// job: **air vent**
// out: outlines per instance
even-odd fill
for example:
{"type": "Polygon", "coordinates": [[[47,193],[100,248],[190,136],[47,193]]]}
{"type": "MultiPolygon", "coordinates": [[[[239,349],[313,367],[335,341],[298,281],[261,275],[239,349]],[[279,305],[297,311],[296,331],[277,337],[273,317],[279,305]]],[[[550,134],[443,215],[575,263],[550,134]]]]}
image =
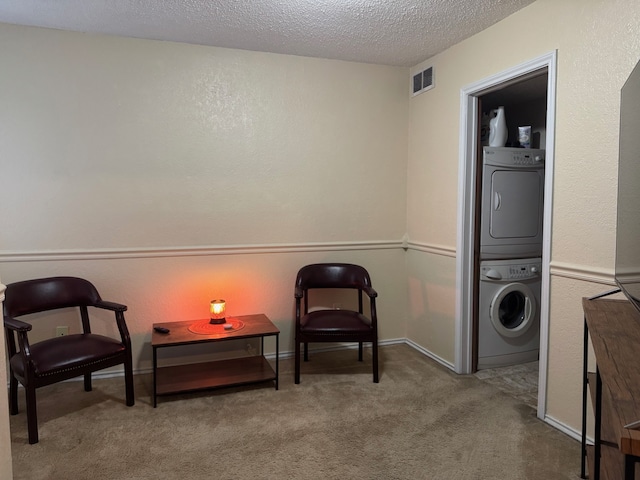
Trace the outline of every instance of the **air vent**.
{"type": "Polygon", "coordinates": [[[417,95],[434,87],[434,76],[433,67],[430,67],[413,75],[412,80],[412,96],[417,95]]]}

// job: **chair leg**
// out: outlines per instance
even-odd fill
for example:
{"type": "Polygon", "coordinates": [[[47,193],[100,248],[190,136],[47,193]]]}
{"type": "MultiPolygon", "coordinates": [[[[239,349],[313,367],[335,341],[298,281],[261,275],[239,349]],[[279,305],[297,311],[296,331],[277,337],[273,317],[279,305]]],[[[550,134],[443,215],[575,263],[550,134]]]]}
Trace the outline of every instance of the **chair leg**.
{"type": "Polygon", "coordinates": [[[10,414],[15,415],[19,413],[18,406],[18,381],[14,376],[12,372],[10,372],[10,379],[9,398],[10,414]]]}
{"type": "Polygon", "coordinates": [[[124,364],[125,374],[126,403],[127,406],[133,406],[135,403],[135,398],[133,380],[133,375],[132,360],[130,356],[124,364]]]}
{"type": "Polygon", "coordinates": [[[304,361],[307,362],[308,360],[308,343],[304,343],[304,361]]]}
{"type": "Polygon", "coordinates": [[[28,430],[28,436],[29,444],[34,444],[39,442],[38,434],[38,426],[36,402],[36,396],[35,387],[29,386],[25,387],[26,399],[27,416],[28,430]]]}
{"type": "Polygon", "coordinates": [[[363,360],[363,342],[359,342],[359,349],[358,360],[362,362],[363,360]]]}
{"type": "Polygon", "coordinates": [[[296,339],[295,343],[295,347],[294,360],[295,367],[294,380],[295,384],[299,384],[300,382],[300,344],[296,339]]]}
{"type": "Polygon", "coordinates": [[[89,373],[84,375],[84,389],[87,393],[88,392],[92,391],[92,386],[91,373],[89,373]]]}
{"type": "Polygon", "coordinates": [[[378,359],[378,348],[377,339],[372,342],[372,346],[373,368],[373,379],[374,383],[379,383],[378,359]]]}

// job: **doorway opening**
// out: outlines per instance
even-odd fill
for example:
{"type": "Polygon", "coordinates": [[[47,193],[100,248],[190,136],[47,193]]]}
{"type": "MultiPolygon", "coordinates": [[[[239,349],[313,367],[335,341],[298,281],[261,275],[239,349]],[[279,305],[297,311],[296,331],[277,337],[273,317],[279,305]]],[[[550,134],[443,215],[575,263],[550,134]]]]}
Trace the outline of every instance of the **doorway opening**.
{"type": "Polygon", "coordinates": [[[459,174],[459,198],[456,279],[456,329],[455,366],[456,372],[466,374],[473,373],[477,356],[477,333],[474,322],[478,295],[478,207],[481,148],[480,127],[482,109],[486,111],[487,104],[508,100],[508,95],[521,95],[528,88],[541,89],[540,82],[544,80],[545,98],[545,123],[544,138],[537,138],[538,144],[543,143],[546,154],[546,165],[544,179],[543,242],[541,266],[539,378],[538,399],[538,418],[544,418],[546,407],[546,378],[548,347],[549,298],[549,277],[554,149],[555,113],[556,51],[550,53],[463,88],[461,92],[461,116],[459,174]]]}

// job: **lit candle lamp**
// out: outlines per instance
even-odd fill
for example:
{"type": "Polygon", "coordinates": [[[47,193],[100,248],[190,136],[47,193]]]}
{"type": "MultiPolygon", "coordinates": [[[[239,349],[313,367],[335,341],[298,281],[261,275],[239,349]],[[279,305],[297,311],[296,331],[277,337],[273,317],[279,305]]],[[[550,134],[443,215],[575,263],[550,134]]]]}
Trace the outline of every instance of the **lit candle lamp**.
{"type": "Polygon", "coordinates": [[[225,300],[220,299],[216,300],[212,300],[210,303],[210,324],[222,324],[226,323],[226,317],[225,319],[226,311],[226,304],[225,300]]]}

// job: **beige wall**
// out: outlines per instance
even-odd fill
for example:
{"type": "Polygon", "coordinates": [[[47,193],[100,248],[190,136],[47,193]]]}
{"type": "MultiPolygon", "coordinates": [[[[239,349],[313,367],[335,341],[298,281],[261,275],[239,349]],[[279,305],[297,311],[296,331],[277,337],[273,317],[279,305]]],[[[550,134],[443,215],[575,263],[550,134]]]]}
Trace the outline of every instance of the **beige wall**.
{"type": "Polygon", "coordinates": [[[31,251],[208,246],[399,240],[405,232],[406,148],[408,95],[406,69],[290,56],[1,25],[0,30],[0,60],[4,66],[0,79],[3,174],[0,182],[6,224],[21,226],[0,232],[1,251],[31,251]],[[28,204],[24,200],[27,191],[33,196],[28,204]]]}
{"type": "Polygon", "coordinates": [[[408,284],[408,304],[407,338],[427,351],[430,356],[453,369],[455,348],[454,340],[455,336],[455,326],[453,320],[455,313],[455,266],[456,260],[454,255],[440,254],[428,254],[413,247],[407,251],[406,257],[408,284]]]}
{"type": "MultiPolygon", "coordinates": [[[[551,256],[552,260],[549,373],[547,415],[576,430],[580,424],[581,393],[579,388],[581,371],[582,321],[581,297],[606,289],[612,281],[615,241],[616,190],[620,88],[640,57],[640,5],[636,0],[566,1],[540,0],[505,20],[417,66],[435,65],[437,87],[412,99],[410,105],[408,184],[408,233],[410,241],[426,246],[455,248],[457,231],[460,89],[554,50],[558,51],[555,172],[551,256]]],[[[409,321],[414,327],[414,336],[427,339],[422,345],[431,351],[436,342],[424,333],[433,327],[424,321],[421,329],[413,313],[409,321]]],[[[434,254],[425,252],[421,261],[425,268],[419,276],[427,283],[432,276],[428,270],[442,263],[434,254]]],[[[455,287],[455,265],[449,261],[449,273],[441,273],[438,287],[452,291],[455,287]]],[[[442,320],[442,329],[453,329],[442,320]]],[[[453,353],[452,338],[448,352],[453,353]]],[[[454,323],[453,314],[447,321],[454,323]]]]}

